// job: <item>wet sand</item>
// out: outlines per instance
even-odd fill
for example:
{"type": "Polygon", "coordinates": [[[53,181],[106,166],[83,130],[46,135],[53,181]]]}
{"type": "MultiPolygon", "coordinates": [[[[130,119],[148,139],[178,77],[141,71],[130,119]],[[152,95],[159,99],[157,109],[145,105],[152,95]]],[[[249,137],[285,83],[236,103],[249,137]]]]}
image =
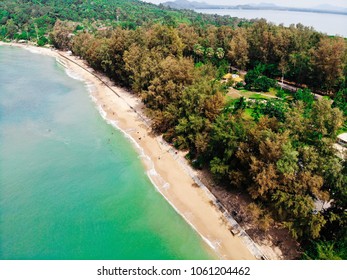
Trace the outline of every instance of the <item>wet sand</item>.
{"type": "Polygon", "coordinates": [[[211,198],[211,194],[205,189],[198,186],[193,179],[194,174],[185,160],[183,153],[175,150],[158,136],[153,135],[149,126],[150,122],[142,113],[143,105],[138,97],[126,90],[116,86],[106,77],[90,68],[83,60],[60,51],[13,43],[5,44],[26,48],[33,52],[56,57],[59,62],[88,84],[94,101],[106,120],[124,132],[138,150],[141,156],[149,177],[158,190],[175,209],[200,235],[208,246],[212,248],[220,259],[251,260],[256,258],[251,252],[244,239],[238,236],[234,236],[230,231],[230,225],[221,211],[216,207],[211,198]]]}

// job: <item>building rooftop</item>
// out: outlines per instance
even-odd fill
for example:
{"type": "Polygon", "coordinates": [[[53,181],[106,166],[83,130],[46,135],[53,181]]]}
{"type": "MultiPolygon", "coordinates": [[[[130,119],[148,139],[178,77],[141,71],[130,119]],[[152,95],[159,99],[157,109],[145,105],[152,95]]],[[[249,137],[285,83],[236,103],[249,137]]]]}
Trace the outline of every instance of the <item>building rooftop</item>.
{"type": "Polygon", "coordinates": [[[337,136],[340,140],[341,140],[345,142],[347,142],[347,133],[343,133],[337,136]]]}

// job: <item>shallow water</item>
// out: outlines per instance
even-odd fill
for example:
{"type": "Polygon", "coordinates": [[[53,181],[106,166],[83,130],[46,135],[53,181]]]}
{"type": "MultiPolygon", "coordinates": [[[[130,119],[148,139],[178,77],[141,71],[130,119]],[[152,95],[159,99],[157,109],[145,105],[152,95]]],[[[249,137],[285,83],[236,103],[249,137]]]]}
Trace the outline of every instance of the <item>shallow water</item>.
{"type": "Polygon", "coordinates": [[[121,132],[116,130],[102,119],[89,95],[85,84],[66,75],[65,69],[52,58],[32,53],[22,49],[0,46],[0,259],[213,259],[214,255],[194,230],[182,219],[156,190],[146,175],[144,168],[134,148],[121,132]]]}

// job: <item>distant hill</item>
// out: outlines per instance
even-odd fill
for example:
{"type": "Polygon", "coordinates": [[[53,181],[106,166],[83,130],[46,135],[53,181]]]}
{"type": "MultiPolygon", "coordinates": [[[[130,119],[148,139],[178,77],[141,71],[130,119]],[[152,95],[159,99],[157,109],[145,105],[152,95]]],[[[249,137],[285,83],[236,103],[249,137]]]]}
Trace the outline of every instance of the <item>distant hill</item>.
{"type": "Polygon", "coordinates": [[[347,12],[347,8],[340,7],[328,4],[321,4],[323,5],[319,5],[312,8],[319,10],[332,11],[336,12],[334,11],[342,11],[347,12]]]}
{"type": "MultiPolygon", "coordinates": [[[[169,8],[162,5],[156,5],[138,0],[95,0],[91,1],[73,0],[0,0],[0,40],[13,40],[11,39],[37,41],[43,45],[47,43],[49,39],[49,34],[52,30],[56,20],[78,22],[80,29],[92,30],[109,26],[113,27],[117,26],[127,29],[133,29],[144,24],[151,23],[162,23],[173,26],[182,23],[198,23],[201,25],[213,24],[218,26],[222,24],[227,25],[234,25],[235,19],[230,17],[210,15],[202,15],[191,10],[193,9],[181,11],[169,8]]],[[[180,4],[190,1],[179,0],[180,4]]]]}
{"type": "Polygon", "coordinates": [[[170,1],[163,3],[161,3],[165,6],[177,9],[197,9],[210,8],[211,6],[211,5],[204,2],[191,1],[183,0],[177,0],[175,1],[170,1]]]}
{"type": "Polygon", "coordinates": [[[163,6],[169,7],[177,9],[217,9],[223,7],[223,8],[228,6],[216,5],[214,5],[208,4],[204,2],[193,1],[181,0],[177,0],[173,1],[170,1],[162,3],[163,6]]]}
{"type": "Polygon", "coordinates": [[[274,8],[279,7],[275,4],[271,3],[260,3],[258,4],[250,4],[248,5],[256,7],[269,8],[274,8]]]}
{"type": "Polygon", "coordinates": [[[162,3],[163,6],[169,7],[177,9],[193,9],[191,10],[198,9],[233,9],[256,10],[276,10],[283,11],[306,12],[324,13],[343,14],[347,14],[347,9],[327,4],[323,5],[316,6],[312,8],[304,8],[286,7],[278,6],[274,4],[270,3],[251,4],[237,5],[226,5],[208,4],[204,2],[191,1],[185,0],[178,0],[174,1],[170,1],[162,3]]]}

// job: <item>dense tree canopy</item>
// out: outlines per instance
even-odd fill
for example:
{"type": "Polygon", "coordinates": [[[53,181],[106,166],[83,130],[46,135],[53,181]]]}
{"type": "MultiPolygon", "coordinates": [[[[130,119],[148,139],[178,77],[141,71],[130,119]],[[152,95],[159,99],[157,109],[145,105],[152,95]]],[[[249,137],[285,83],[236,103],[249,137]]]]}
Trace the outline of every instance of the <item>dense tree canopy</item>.
{"type": "Polygon", "coordinates": [[[181,12],[134,0],[56,1],[52,0],[20,1],[0,1],[0,39],[32,40],[41,46],[49,42],[58,48],[71,50],[74,54],[84,59],[95,69],[104,73],[119,83],[130,88],[142,99],[152,120],[153,130],[177,147],[188,151],[190,159],[199,167],[207,167],[215,178],[229,188],[236,188],[247,194],[254,202],[251,206],[264,231],[270,226],[273,218],[287,228],[308,249],[306,256],[310,258],[344,258],[346,254],[347,163],[337,156],[333,145],[346,120],[347,113],[346,64],[346,41],[338,37],[331,38],[301,25],[287,27],[274,25],[263,20],[244,24],[238,19],[198,14],[191,11],[181,12]],[[301,89],[287,98],[283,91],[278,91],[277,98],[250,103],[244,96],[230,105],[224,95],[227,86],[218,80],[228,71],[230,65],[249,70],[245,78],[246,90],[265,91],[277,86],[275,79],[284,78],[303,87],[309,87],[331,96],[333,100],[321,98],[317,100],[309,89],[301,89]],[[316,207],[322,203],[330,204],[328,208],[316,207]],[[252,114],[246,114],[251,107],[252,114]]]}

